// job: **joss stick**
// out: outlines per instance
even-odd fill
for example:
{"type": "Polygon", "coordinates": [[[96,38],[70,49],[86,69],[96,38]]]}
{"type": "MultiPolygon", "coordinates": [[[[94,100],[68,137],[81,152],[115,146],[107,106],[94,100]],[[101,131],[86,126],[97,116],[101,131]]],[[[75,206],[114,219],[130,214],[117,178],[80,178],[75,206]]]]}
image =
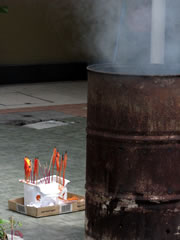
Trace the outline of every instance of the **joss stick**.
{"type": "Polygon", "coordinates": [[[50,172],[47,167],[47,174],[46,172],[47,179],[47,183],[50,183],[50,172]]]}
{"type": "Polygon", "coordinates": [[[67,152],[65,152],[63,164],[64,165],[63,172],[63,187],[65,184],[65,173],[67,162],[67,152]]]}
{"type": "Polygon", "coordinates": [[[31,182],[32,180],[32,164],[30,159],[29,168],[29,182],[30,180],[30,176],[31,178],[31,182]]]}
{"type": "Polygon", "coordinates": [[[42,167],[40,167],[42,175],[44,177],[44,181],[46,184],[46,181],[44,173],[42,167]]]}
{"type": "Polygon", "coordinates": [[[50,161],[49,170],[49,172],[52,164],[53,164],[52,173],[52,182],[53,180],[53,172],[55,163],[56,155],[56,146],[53,151],[53,153],[50,161]]]}
{"type": "Polygon", "coordinates": [[[39,161],[40,160],[36,159],[36,168],[35,172],[36,180],[36,185],[37,185],[39,174],[39,161]]]}
{"type": "Polygon", "coordinates": [[[62,155],[60,164],[59,173],[59,184],[61,184],[61,175],[63,163],[64,156],[62,155]]]}
{"type": "MultiPolygon", "coordinates": [[[[30,176],[32,179],[32,167],[31,160],[30,161],[30,167],[29,180],[30,181],[30,176]]],[[[31,178],[31,182],[32,180],[31,178]]]]}
{"type": "Polygon", "coordinates": [[[32,170],[31,172],[31,184],[32,182],[32,170]]]}
{"type": "Polygon", "coordinates": [[[39,162],[38,158],[35,158],[34,161],[34,165],[33,178],[33,182],[34,184],[36,180],[36,186],[37,184],[38,177],[39,167],[39,162]]]}
{"type": "Polygon", "coordinates": [[[39,160],[38,162],[36,176],[36,185],[39,179],[39,160]]]}
{"type": "Polygon", "coordinates": [[[35,182],[35,160],[34,158],[34,163],[33,176],[33,185],[35,182]]]}
{"type": "Polygon", "coordinates": [[[45,174],[46,178],[46,182],[47,184],[49,180],[48,179],[48,169],[49,168],[45,167],[45,174]]]}
{"type": "Polygon", "coordinates": [[[39,160],[39,165],[41,170],[42,176],[43,178],[44,176],[44,181],[46,184],[46,181],[44,173],[42,167],[40,163],[40,162],[39,160]]]}
{"type": "Polygon", "coordinates": [[[56,182],[58,182],[58,178],[57,180],[59,169],[59,161],[60,155],[58,151],[57,150],[56,161],[56,182]]]}
{"type": "Polygon", "coordinates": [[[45,166],[44,171],[45,171],[46,183],[48,183],[48,167],[45,166]]]}
{"type": "Polygon", "coordinates": [[[46,168],[45,173],[46,171],[46,177],[47,183],[50,183],[50,171],[48,169],[47,162],[46,164],[46,168]]]}
{"type": "Polygon", "coordinates": [[[26,182],[26,165],[25,156],[24,159],[24,179],[26,182]]]}
{"type": "Polygon", "coordinates": [[[36,169],[36,162],[35,164],[36,159],[35,157],[34,162],[34,167],[33,171],[34,169],[33,174],[33,182],[35,185],[35,181],[36,169]]]}
{"type": "MultiPolygon", "coordinates": [[[[49,169],[48,170],[50,171],[51,165],[52,165],[53,156],[54,156],[54,150],[53,150],[53,153],[52,153],[51,160],[50,160],[49,169]]],[[[55,148],[54,148],[55,149],[55,148]]]]}
{"type": "Polygon", "coordinates": [[[48,176],[48,183],[50,183],[50,171],[49,169],[48,176]]]}
{"type": "Polygon", "coordinates": [[[47,184],[47,171],[46,166],[44,166],[44,170],[46,182],[47,184]]]}
{"type": "Polygon", "coordinates": [[[35,178],[34,174],[35,164],[35,159],[34,161],[34,165],[33,168],[34,166],[33,171],[33,183],[34,185],[35,178]]]}
{"type": "Polygon", "coordinates": [[[47,162],[45,168],[46,179],[47,181],[45,182],[50,183],[50,171],[48,169],[47,162]]]}
{"type": "Polygon", "coordinates": [[[56,151],[53,157],[53,161],[52,166],[53,164],[52,169],[52,180],[53,182],[54,169],[55,162],[56,158],[56,151]]]}

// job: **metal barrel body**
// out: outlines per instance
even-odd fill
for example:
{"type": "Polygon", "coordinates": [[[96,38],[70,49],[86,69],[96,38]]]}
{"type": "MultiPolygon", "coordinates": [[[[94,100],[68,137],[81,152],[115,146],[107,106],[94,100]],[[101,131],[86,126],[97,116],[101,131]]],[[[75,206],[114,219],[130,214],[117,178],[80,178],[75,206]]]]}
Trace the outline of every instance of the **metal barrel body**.
{"type": "Polygon", "coordinates": [[[173,76],[132,75],[107,72],[97,71],[90,67],[88,73],[88,109],[87,132],[87,156],[86,179],[86,240],[168,240],[180,239],[180,77],[175,75],[173,76]]]}

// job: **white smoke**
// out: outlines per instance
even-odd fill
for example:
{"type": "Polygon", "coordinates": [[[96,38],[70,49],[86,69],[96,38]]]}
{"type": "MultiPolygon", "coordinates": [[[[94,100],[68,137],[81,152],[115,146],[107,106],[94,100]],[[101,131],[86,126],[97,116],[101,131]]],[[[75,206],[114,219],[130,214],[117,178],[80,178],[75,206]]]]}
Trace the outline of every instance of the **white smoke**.
{"type": "Polygon", "coordinates": [[[59,52],[67,56],[67,59],[74,59],[91,63],[97,63],[110,62],[129,65],[147,65],[153,63],[163,63],[166,65],[179,64],[180,60],[180,19],[179,14],[180,4],[179,0],[116,0],[54,0],[50,2],[39,0],[40,1],[30,0],[29,4],[32,10],[38,7],[39,10],[38,14],[42,16],[42,20],[49,30],[49,34],[55,34],[59,42],[59,52]],[[152,21],[152,7],[155,6],[156,13],[152,21]],[[164,2],[164,15],[163,17],[162,4],[164,2]],[[159,37],[156,35],[161,32],[159,37]],[[43,20],[46,15],[46,21],[43,20]]]}

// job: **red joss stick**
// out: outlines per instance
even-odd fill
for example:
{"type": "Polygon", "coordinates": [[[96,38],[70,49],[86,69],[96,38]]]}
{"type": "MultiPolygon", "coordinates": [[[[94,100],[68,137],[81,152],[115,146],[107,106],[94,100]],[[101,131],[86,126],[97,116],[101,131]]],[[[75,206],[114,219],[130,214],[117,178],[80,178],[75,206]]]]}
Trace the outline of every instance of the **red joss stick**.
{"type": "Polygon", "coordinates": [[[52,166],[53,164],[52,169],[52,182],[53,180],[53,174],[54,168],[56,157],[57,152],[56,148],[54,148],[52,162],[52,166]]]}
{"type": "Polygon", "coordinates": [[[67,152],[65,152],[63,164],[64,165],[63,168],[64,166],[63,171],[63,187],[65,184],[65,172],[67,164],[67,152]]]}
{"type": "Polygon", "coordinates": [[[34,161],[34,166],[33,177],[33,181],[35,184],[35,177],[36,179],[36,185],[37,183],[39,172],[39,162],[38,158],[35,158],[34,161]]]}
{"type": "Polygon", "coordinates": [[[60,166],[59,165],[59,160],[60,156],[59,152],[57,152],[56,159],[56,171],[57,169],[56,174],[56,181],[57,183],[57,178],[60,166]]]}
{"type": "Polygon", "coordinates": [[[59,174],[59,184],[61,184],[61,175],[63,164],[63,162],[64,158],[62,154],[60,165],[59,174]]]}

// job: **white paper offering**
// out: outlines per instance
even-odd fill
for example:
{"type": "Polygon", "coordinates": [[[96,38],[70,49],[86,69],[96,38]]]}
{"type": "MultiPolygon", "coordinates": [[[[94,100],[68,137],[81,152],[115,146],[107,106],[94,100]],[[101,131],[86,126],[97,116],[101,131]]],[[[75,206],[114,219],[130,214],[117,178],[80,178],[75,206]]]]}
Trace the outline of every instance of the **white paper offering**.
{"type": "Polygon", "coordinates": [[[24,183],[24,205],[27,206],[31,206],[39,208],[40,207],[51,206],[60,204],[65,200],[67,199],[67,185],[70,181],[66,179],[65,178],[65,182],[64,186],[59,183],[60,181],[62,184],[63,178],[60,178],[55,175],[54,174],[53,179],[54,180],[49,183],[45,183],[44,184],[43,179],[39,179],[36,185],[30,182],[27,182],[23,180],[19,180],[19,181],[24,183]],[[62,179],[61,180],[61,181],[58,180],[62,179]]]}

